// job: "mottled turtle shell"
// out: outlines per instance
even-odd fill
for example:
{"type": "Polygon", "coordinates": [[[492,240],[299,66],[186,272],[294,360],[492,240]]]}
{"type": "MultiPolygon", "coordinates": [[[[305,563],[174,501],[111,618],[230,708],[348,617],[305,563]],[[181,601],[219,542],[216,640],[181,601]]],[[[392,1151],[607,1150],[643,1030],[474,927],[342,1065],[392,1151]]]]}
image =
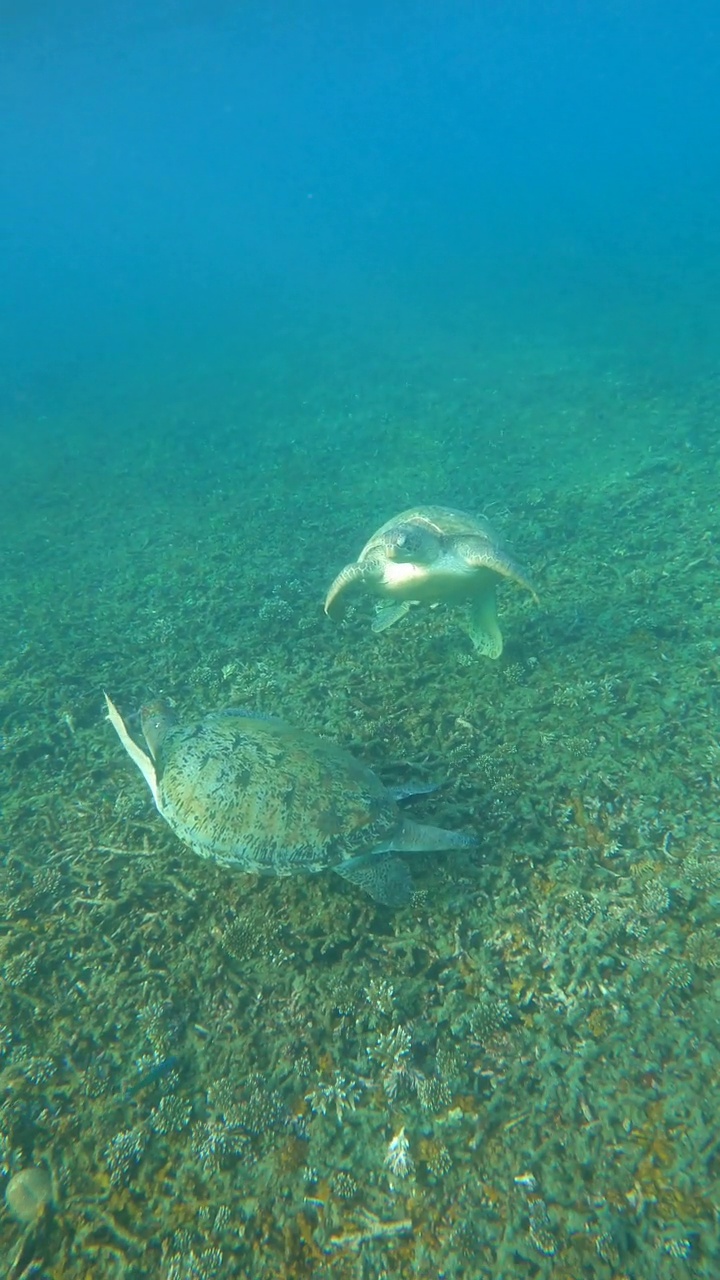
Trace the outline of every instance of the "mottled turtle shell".
{"type": "Polygon", "coordinates": [[[158,808],[178,836],[199,855],[263,874],[290,875],[299,871],[342,870],[342,862],[387,848],[403,834],[404,817],[392,795],[371,770],[338,746],[272,718],[257,718],[242,712],[227,710],[209,715],[191,727],[171,724],[158,739],[154,753],[158,808]]]}

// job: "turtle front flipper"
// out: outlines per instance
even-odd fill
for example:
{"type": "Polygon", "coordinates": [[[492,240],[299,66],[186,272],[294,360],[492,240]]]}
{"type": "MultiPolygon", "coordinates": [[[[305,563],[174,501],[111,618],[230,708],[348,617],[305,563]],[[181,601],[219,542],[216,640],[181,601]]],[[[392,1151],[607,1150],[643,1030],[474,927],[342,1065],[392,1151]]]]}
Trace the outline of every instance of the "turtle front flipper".
{"type": "Polygon", "coordinates": [[[356,562],[346,566],[336,577],[330,587],[325,600],[324,611],[331,618],[338,620],[342,618],[349,602],[349,597],[352,593],[353,588],[361,586],[364,580],[366,571],[365,565],[356,562]]]}
{"type": "Polygon", "coordinates": [[[535,603],[539,605],[539,598],[535,587],[511,556],[502,547],[492,546],[485,538],[468,537],[456,540],[456,546],[469,568],[484,569],[497,576],[514,582],[519,586],[529,591],[535,603]]]}
{"type": "Polygon", "coordinates": [[[373,853],[356,857],[338,865],[334,869],[340,876],[364,890],[375,901],[383,905],[398,907],[406,904],[412,896],[413,882],[407,864],[398,858],[373,853]]]}
{"type": "Polygon", "coordinates": [[[496,592],[495,583],[486,583],[471,602],[468,618],[468,631],[474,647],[478,653],[491,659],[499,659],[503,650],[503,639],[497,617],[496,592]]]}

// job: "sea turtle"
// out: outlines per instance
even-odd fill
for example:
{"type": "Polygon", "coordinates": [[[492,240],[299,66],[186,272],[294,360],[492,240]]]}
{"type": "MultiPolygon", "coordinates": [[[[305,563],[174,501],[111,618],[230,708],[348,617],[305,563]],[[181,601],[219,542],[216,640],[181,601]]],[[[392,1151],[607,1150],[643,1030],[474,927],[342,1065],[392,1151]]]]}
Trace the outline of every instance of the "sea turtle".
{"type": "Polygon", "coordinates": [[[473,837],[410,821],[399,807],[399,800],[431,791],[434,787],[388,789],[370,769],[337,745],[274,718],[231,709],[215,712],[188,726],[178,723],[165,703],[143,707],[140,720],[149,755],[130,735],[117,708],[106,694],[108,716],[126,750],[145,778],[157,808],[177,836],[200,856],[250,872],[283,876],[332,869],[362,888],[376,901],[395,906],[408,901],[413,885],[406,863],[393,854],[474,848],[473,837]]]}
{"type": "Polygon", "coordinates": [[[372,630],[380,633],[404,616],[413,604],[469,603],[468,631],[476,650],[494,660],[502,654],[503,640],[497,619],[496,582],[504,577],[529,590],[537,602],[535,589],[503,547],[484,517],[473,516],[452,508],[437,506],[417,506],[401,513],[383,525],[366,544],[355,562],[346,566],[333,581],[325,601],[325,612],[332,618],[342,617],[353,590],[361,590],[380,597],[372,630]]]}

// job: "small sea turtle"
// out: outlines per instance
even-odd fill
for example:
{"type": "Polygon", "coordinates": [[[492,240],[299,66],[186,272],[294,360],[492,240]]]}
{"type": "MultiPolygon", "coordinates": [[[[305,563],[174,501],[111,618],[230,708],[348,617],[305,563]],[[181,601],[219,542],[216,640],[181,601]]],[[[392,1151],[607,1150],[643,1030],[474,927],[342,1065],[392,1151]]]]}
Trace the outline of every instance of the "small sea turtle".
{"type": "Polygon", "coordinates": [[[394,906],[408,901],[413,887],[407,865],[393,854],[473,848],[476,842],[470,836],[409,821],[399,807],[399,800],[431,791],[433,787],[387,789],[372,771],[339,746],[276,719],[230,709],[214,713],[187,727],[178,723],[168,707],[160,703],[141,709],[141,726],[149,754],[134,741],[113,702],[105,695],[109,718],[127,752],[145,777],[157,808],[176,835],[198,855],[250,872],[283,876],[331,869],[361,887],[377,901],[394,906]]]}
{"type": "Polygon", "coordinates": [[[469,603],[468,630],[476,650],[494,660],[502,654],[503,640],[497,619],[496,582],[504,577],[529,590],[537,602],[535,589],[504,549],[486,520],[454,509],[437,506],[417,506],[401,513],[382,526],[367,542],[355,562],[346,566],[336,577],[327,594],[324,611],[332,618],[342,617],[352,591],[360,589],[390,602],[378,604],[372,630],[380,633],[402,618],[414,604],[469,603]]]}

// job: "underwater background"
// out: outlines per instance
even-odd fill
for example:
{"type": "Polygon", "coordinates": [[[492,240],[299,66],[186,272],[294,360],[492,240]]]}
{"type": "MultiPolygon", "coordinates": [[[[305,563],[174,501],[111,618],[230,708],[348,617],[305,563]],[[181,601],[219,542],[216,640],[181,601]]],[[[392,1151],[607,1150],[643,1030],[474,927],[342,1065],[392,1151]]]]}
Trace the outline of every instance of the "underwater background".
{"type": "Polygon", "coordinates": [[[3,3],[0,78],[0,1264],[9,1278],[311,1279],[679,1280],[720,1275],[720,811],[718,508],[720,381],[720,18],[712,4],[363,0],[300,4],[181,0],[59,4],[3,3]],[[185,722],[227,705],[272,713],[342,744],[390,784],[443,783],[412,809],[419,819],[477,835],[478,851],[413,855],[413,901],[393,912],[329,873],[260,879],[199,859],[172,835],[104,716],[106,689],[139,735],[136,711],[148,697],[167,697],[185,722]],[[476,654],[453,609],[419,610],[378,636],[363,602],[338,626],[322,614],[327,586],[387,518],[423,502],[486,514],[538,588],[539,604],[507,583],[498,590],[505,649],[497,663],[476,654]]]}

